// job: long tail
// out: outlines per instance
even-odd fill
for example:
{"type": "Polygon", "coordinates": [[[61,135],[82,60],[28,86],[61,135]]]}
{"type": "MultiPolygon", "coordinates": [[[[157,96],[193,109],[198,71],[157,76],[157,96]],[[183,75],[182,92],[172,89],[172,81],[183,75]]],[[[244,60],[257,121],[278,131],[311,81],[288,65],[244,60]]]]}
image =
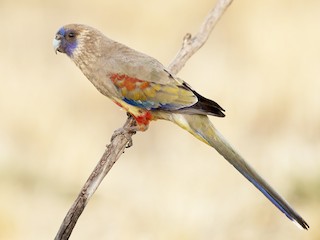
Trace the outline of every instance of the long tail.
{"type": "Polygon", "coordinates": [[[306,222],[284,199],[261,177],[258,174],[251,166],[247,164],[243,158],[234,150],[224,138],[217,130],[210,121],[207,116],[203,115],[191,115],[173,114],[170,120],[174,122],[181,127],[188,131],[200,140],[214,148],[231,164],[261,192],[281,211],[292,221],[307,230],[309,226],[306,222]]]}

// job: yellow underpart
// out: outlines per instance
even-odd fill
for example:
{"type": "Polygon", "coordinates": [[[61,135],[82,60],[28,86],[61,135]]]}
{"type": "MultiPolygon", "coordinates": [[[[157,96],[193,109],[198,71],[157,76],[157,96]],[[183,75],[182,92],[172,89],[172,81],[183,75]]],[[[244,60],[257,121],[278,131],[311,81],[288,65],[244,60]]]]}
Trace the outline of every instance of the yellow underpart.
{"type": "Polygon", "coordinates": [[[119,103],[120,105],[121,103],[122,108],[126,110],[128,112],[134,115],[135,116],[140,116],[143,112],[140,108],[133,106],[119,99],[114,100],[119,103]]]}

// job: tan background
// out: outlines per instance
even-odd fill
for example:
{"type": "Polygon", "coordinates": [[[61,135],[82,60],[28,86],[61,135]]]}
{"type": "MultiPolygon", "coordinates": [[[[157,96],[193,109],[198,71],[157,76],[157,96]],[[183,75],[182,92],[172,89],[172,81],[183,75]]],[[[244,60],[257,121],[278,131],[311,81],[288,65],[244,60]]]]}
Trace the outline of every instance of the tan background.
{"type": "MultiPolygon", "coordinates": [[[[134,146],[126,152],[113,168],[83,213],[72,235],[71,239],[237,239],[300,239],[320,239],[320,94],[320,46],[320,1],[276,1],[243,1],[234,2],[214,31],[206,45],[189,61],[179,75],[202,94],[215,100],[225,108],[227,116],[223,119],[211,118],[217,127],[255,168],[296,208],[312,227],[309,232],[299,230],[213,150],[172,124],[161,121],[152,124],[148,132],[134,136],[134,146]]],[[[82,1],[46,1],[34,0],[8,1],[0,0],[0,85],[0,239],[53,239],[66,212],[101,155],[114,130],[120,127],[125,120],[125,113],[103,96],[99,94],[67,57],[53,52],[52,40],[59,27],[68,23],[83,23],[96,27],[110,37],[151,55],[167,65],[179,49],[184,33],[194,33],[213,5],[212,1],[164,1],[123,0],[119,1],[100,0],[82,1]]]]}

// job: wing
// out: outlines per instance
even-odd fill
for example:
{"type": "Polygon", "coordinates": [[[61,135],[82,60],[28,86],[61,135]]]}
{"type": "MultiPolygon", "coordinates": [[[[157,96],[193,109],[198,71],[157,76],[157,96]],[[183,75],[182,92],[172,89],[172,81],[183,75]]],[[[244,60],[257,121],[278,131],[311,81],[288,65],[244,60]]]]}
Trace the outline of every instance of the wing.
{"type": "Polygon", "coordinates": [[[112,54],[112,57],[108,59],[109,77],[116,88],[122,100],[131,105],[150,110],[158,110],[178,112],[186,114],[197,114],[218,116],[223,117],[223,108],[213,101],[203,97],[192,89],[191,87],[182,80],[173,76],[162,64],[155,59],[149,56],[129,48],[119,43],[117,48],[122,54],[112,54]]]}
{"type": "Polygon", "coordinates": [[[174,111],[183,108],[189,107],[197,103],[198,99],[196,95],[189,89],[185,85],[173,84],[177,82],[171,81],[174,83],[169,84],[165,84],[159,83],[143,80],[123,74],[118,73],[115,73],[110,76],[110,78],[122,97],[122,100],[131,105],[150,110],[169,110],[174,111]]]}

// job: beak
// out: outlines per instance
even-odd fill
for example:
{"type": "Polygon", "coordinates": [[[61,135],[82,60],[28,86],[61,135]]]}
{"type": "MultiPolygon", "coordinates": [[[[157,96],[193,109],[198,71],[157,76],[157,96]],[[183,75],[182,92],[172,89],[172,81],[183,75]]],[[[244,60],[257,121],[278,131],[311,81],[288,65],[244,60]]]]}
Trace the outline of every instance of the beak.
{"type": "Polygon", "coordinates": [[[57,51],[59,51],[59,48],[61,44],[61,40],[62,36],[59,34],[57,34],[53,40],[53,47],[56,54],[57,54],[57,51]]]}

